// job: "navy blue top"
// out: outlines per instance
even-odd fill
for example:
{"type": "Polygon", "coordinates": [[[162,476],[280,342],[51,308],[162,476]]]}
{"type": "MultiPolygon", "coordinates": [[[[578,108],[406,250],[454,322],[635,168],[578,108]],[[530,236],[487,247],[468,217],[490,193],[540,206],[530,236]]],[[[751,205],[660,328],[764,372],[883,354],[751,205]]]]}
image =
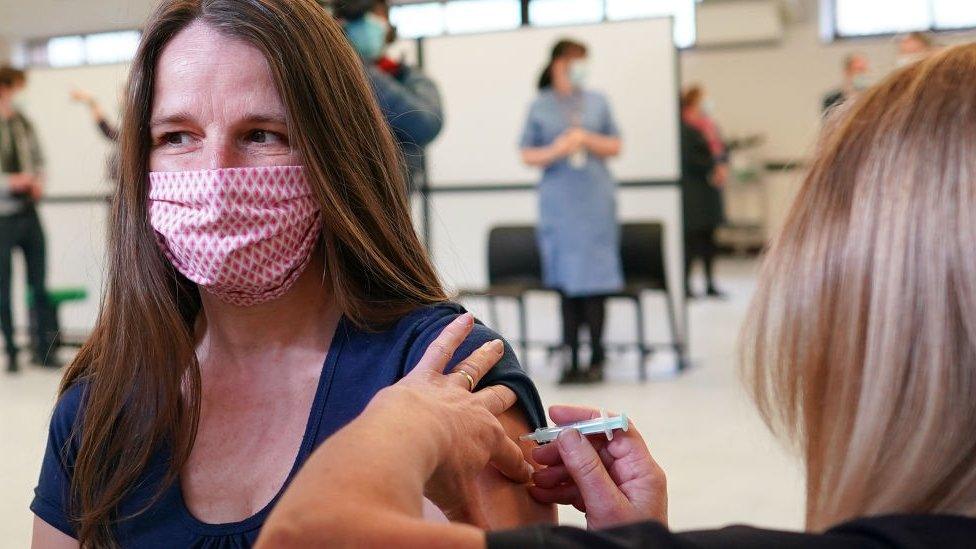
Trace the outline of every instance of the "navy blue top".
{"type": "MultiPolygon", "coordinates": [[[[285,486],[315,448],[328,437],[357,416],[379,390],[396,382],[415,366],[428,346],[444,327],[465,310],[457,304],[442,304],[421,308],[407,315],[387,331],[369,332],[357,328],[345,318],[340,321],[324,364],[301,445],[285,486]]],[[[248,547],[253,545],[266,518],[280,496],[280,492],[264,509],[243,521],[225,524],[206,524],[193,517],[185,504],[180,486],[177,481],[144,513],[122,521],[115,528],[116,541],[124,547],[200,547],[213,548],[248,547]]],[[[54,410],[47,447],[31,510],[44,521],[71,537],[77,537],[68,506],[70,475],[78,450],[77,438],[72,432],[84,399],[86,384],[80,383],[71,388],[61,397],[54,410]]],[[[521,367],[511,348],[507,344],[504,356],[481,382],[480,386],[504,384],[515,392],[531,429],[545,425],[544,411],[536,389],[521,367]]],[[[119,509],[122,518],[137,512],[154,496],[166,469],[166,451],[160,451],[119,509]]],[[[499,336],[479,323],[451,360],[450,368],[485,343],[499,336]]]]}

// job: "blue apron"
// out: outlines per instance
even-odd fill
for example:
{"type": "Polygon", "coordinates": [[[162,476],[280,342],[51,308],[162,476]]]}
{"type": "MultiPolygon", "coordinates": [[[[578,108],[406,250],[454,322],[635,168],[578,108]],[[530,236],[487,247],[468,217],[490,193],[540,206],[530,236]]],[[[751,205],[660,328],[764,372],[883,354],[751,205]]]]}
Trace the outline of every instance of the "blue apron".
{"type": "MultiPolygon", "coordinates": [[[[571,297],[602,295],[620,291],[624,285],[619,250],[619,227],[616,215],[615,183],[604,160],[588,154],[584,164],[575,168],[566,157],[546,167],[539,185],[539,215],[538,238],[542,259],[543,279],[546,286],[559,290],[571,297]]],[[[548,146],[576,120],[587,131],[612,136],[619,136],[607,100],[600,94],[584,90],[563,98],[547,88],[531,104],[520,145],[524,148],[548,146]]]]}

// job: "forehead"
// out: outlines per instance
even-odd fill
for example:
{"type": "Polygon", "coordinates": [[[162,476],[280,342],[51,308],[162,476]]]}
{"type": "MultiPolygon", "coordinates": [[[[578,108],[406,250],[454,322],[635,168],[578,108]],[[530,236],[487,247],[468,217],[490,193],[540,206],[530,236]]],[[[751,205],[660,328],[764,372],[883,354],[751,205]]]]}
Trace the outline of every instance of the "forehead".
{"type": "Polygon", "coordinates": [[[166,45],[158,60],[155,79],[153,112],[185,111],[197,113],[201,110],[230,109],[235,107],[262,108],[281,111],[281,103],[267,61],[260,50],[242,40],[222,34],[204,23],[195,22],[179,33],[166,45]]]}

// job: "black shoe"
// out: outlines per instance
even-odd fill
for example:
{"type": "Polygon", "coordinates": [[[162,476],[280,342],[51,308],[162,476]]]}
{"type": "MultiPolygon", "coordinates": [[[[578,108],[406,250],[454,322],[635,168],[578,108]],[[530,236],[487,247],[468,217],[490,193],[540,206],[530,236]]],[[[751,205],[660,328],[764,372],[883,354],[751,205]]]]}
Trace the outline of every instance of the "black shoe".
{"type": "Polygon", "coordinates": [[[45,353],[37,352],[34,353],[34,363],[44,368],[55,369],[63,368],[64,364],[57,355],[56,351],[52,349],[51,351],[45,353]]]}
{"type": "Polygon", "coordinates": [[[567,369],[569,370],[564,370],[558,382],[560,385],[581,384],[586,382],[586,373],[578,369],[567,369]]]}
{"type": "Polygon", "coordinates": [[[728,296],[723,292],[714,287],[708,287],[706,294],[708,297],[712,297],[720,299],[724,299],[728,296]]]}
{"type": "Polygon", "coordinates": [[[10,373],[14,373],[19,371],[18,360],[18,355],[16,352],[7,354],[8,358],[6,369],[6,371],[10,373]]]}
{"type": "Polygon", "coordinates": [[[585,373],[585,381],[588,383],[599,383],[604,381],[604,372],[603,363],[591,365],[589,369],[585,373]]]}

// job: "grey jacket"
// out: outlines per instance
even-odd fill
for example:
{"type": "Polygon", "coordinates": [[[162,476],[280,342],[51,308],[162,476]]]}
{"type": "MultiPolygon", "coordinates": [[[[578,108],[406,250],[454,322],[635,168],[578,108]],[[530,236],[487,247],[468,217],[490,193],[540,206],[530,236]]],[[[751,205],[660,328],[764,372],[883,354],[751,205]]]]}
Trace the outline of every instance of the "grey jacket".
{"type": "MultiPolygon", "coordinates": [[[[9,125],[10,131],[7,131],[8,124],[0,124],[0,150],[6,149],[12,140],[16,145],[21,171],[28,173],[39,173],[43,172],[44,160],[36,135],[31,124],[21,113],[17,112],[11,120],[9,125]]],[[[24,206],[24,198],[12,195],[10,187],[10,174],[6,172],[6,166],[0,165],[0,215],[9,215],[19,212],[24,206]]],[[[1,154],[0,156],[0,163],[4,162],[1,154]]]]}

